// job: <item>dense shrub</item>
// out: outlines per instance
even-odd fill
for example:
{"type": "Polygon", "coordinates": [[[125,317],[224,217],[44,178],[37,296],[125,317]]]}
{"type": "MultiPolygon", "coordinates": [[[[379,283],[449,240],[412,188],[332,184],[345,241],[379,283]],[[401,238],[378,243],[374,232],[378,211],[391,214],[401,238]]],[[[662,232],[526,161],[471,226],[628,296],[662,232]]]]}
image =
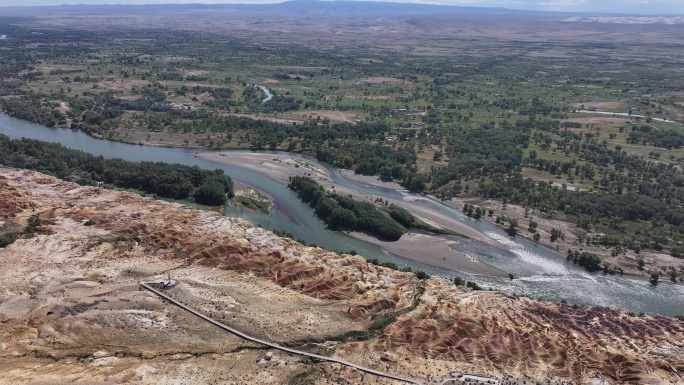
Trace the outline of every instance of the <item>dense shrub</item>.
{"type": "Polygon", "coordinates": [[[227,197],[233,197],[233,183],[230,177],[224,174],[223,170],[205,170],[195,166],[157,162],[132,162],[117,158],[107,159],[80,151],[67,148],[58,144],[29,139],[13,140],[0,134],[0,163],[9,166],[34,170],[83,184],[92,184],[102,182],[120,187],[136,189],[163,197],[175,199],[183,199],[195,196],[201,203],[222,205],[227,197]]]}
{"type": "Polygon", "coordinates": [[[379,238],[393,241],[398,240],[406,230],[394,220],[386,215],[369,202],[358,201],[348,196],[343,196],[336,194],[328,194],[323,187],[310,178],[301,176],[292,176],[289,181],[288,187],[297,193],[300,199],[314,208],[316,215],[332,228],[338,229],[342,228],[365,231],[379,238]]]}

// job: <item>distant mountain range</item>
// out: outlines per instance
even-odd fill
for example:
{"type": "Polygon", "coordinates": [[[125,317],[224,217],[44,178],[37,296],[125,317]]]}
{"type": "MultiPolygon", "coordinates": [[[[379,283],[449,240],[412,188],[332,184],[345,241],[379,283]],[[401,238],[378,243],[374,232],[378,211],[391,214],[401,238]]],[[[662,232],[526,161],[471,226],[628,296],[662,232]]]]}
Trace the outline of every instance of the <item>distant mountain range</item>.
{"type": "Polygon", "coordinates": [[[635,17],[613,16],[589,17],[573,16],[562,21],[571,22],[594,22],[603,23],[626,24],[667,24],[671,25],[676,24],[684,24],[684,16],[671,16],[669,17],[665,16],[635,17]]]}
{"type": "Polygon", "coordinates": [[[14,10],[24,14],[28,13],[43,12],[47,10],[61,13],[86,12],[97,13],[134,11],[139,14],[152,13],[163,11],[167,12],[208,11],[232,11],[274,13],[304,16],[310,15],[325,16],[348,16],[357,15],[364,18],[375,17],[434,15],[451,16],[460,16],[470,19],[481,19],[495,17],[521,17],[530,16],[543,19],[552,18],[559,21],[634,24],[684,24],[684,16],[665,15],[661,16],[645,16],[620,14],[539,11],[511,9],[500,7],[480,7],[372,1],[354,1],[346,0],[338,1],[296,0],[279,3],[257,4],[161,4],[139,5],[78,5],[1,7],[4,13],[14,10]]]}
{"type": "MultiPolygon", "coordinates": [[[[73,5],[45,6],[39,8],[57,8],[73,10],[90,10],[102,8],[130,8],[138,10],[148,9],[185,10],[237,9],[244,10],[290,12],[295,13],[325,13],[329,12],[340,13],[368,13],[407,14],[468,13],[491,14],[517,14],[550,13],[546,12],[510,9],[499,7],[477,7],[408,3],[403,3],[371,1],[351,1],[347,0],[339,1],[294,0],[277,3],[255,4],[154,4],[140,5],[118,4],[89,5],[85,4],[73,5]]],[[[10,8],[29,8],[27,7],[19,6],[10,8]]]]}

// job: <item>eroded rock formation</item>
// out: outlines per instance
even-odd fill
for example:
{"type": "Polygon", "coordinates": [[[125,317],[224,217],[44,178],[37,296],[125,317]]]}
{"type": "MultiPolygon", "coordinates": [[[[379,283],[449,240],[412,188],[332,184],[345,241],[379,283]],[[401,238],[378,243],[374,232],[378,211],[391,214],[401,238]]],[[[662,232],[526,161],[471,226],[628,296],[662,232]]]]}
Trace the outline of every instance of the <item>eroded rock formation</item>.
{"type": "Polygon", "coordinates": [[[684,372],[684,322],[661,316],[633,317],[619,311],[590,308],[574,309],[566,305],[540,302],[499,292],[472,292],[439,278],[421,282],[412,275],[368,264],[362,257],[328,252],[276,236],[245,221],[129,193],[80,186],[33,172],[0,168],[0,221],[23,228],[32,217],[36,233],[24,236],[0,251],[0,383],[97,381],[154,383],[184,379],[197,383],[301,383],[393,383],[331,364],[315,364],[281,352],[271,359],[260,347],[224,333],[139,289],[136,282],[173,274],[180,284],[167,292],[185,303],[247,333],[282,343],[309,347],[356,363],[436,383],[455,371],[513,378],[587,383],[601,377],[608,383],[648,383],[683,382],[674,371],[684,372]],[[353,342],[345,336],[361,334],[367,339],[353,342]],[[371,334],[379,319],[389,320],[371,334]]]}

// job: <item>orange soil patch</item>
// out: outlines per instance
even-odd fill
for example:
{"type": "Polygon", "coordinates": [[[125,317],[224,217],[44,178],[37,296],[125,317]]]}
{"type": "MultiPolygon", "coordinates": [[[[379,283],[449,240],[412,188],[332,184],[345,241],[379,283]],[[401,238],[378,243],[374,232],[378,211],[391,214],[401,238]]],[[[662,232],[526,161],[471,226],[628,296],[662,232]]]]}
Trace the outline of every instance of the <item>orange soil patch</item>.
{"type": "Polygon", "coordinates": [[[27,209],[35,207],[29,199],[26,192],[22,191],[22,189],[6,177],[0,175],[0,218],[14,218],[19,213],[27,209]]]}
{"type": "MultiPolygon", "coordinates": [[[[647,318],[627,317],[614,310],[605,310],[595,307],[575,309],[565,304],[549,304],[520,299],[501,293],[493,293],[488,296],[482,296],[472,293],[464,293],[459,297],[442,302],[435,287],[438,281],[430,281],[426,290],[438,304],[431,306],[423,302],[414,312],[400,317],[384,331],[384,335],[372,343],[374,350],[392,352],[405,349],[419,355],[442,360],[474,363],[482,367],[517,367],[524,372],[541,372],[554,376],[579,379],[581,375],[598,372],[615,382],[642,382],[647,375],[642,366],[647,365],[635,350],[626,349],[618,352],[604,347],[609,335],[640,347],[644,340],[665,338],[670,327],[676,333],[684,333],[684,324],[671,318],[656,316],[647,318]],[[473,310],[486,308],[486,303],[496,299],[497,309],[481,312],[473,310]]],[[[661,364],[665,370],[682,364],[680,360],[677,364],[661,364]]],[[[654,361],[647,364],[658,366],[654,361]]]]}

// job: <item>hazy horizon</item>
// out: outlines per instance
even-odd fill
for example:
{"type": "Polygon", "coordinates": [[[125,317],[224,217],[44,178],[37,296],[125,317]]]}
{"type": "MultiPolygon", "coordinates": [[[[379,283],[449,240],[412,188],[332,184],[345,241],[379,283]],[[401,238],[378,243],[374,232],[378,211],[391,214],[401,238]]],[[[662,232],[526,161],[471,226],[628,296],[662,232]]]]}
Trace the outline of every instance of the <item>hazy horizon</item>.
{"type": "MultiPolygon", "coordinates": [[[[516,10],[572,12],[593,13],[613,13],[651,15],[663,15],[684,14],[682,0],[529,0],[394,0],[375,0],[373,1],[457,6],[506,8],[516,10]]],[[[176,4],[269,4],[284,2],[277,0],[205,0],[201,1],[185,0],[4,0],[0,6],[48,6],[71,5],[153,5],[176,4]]]]}

